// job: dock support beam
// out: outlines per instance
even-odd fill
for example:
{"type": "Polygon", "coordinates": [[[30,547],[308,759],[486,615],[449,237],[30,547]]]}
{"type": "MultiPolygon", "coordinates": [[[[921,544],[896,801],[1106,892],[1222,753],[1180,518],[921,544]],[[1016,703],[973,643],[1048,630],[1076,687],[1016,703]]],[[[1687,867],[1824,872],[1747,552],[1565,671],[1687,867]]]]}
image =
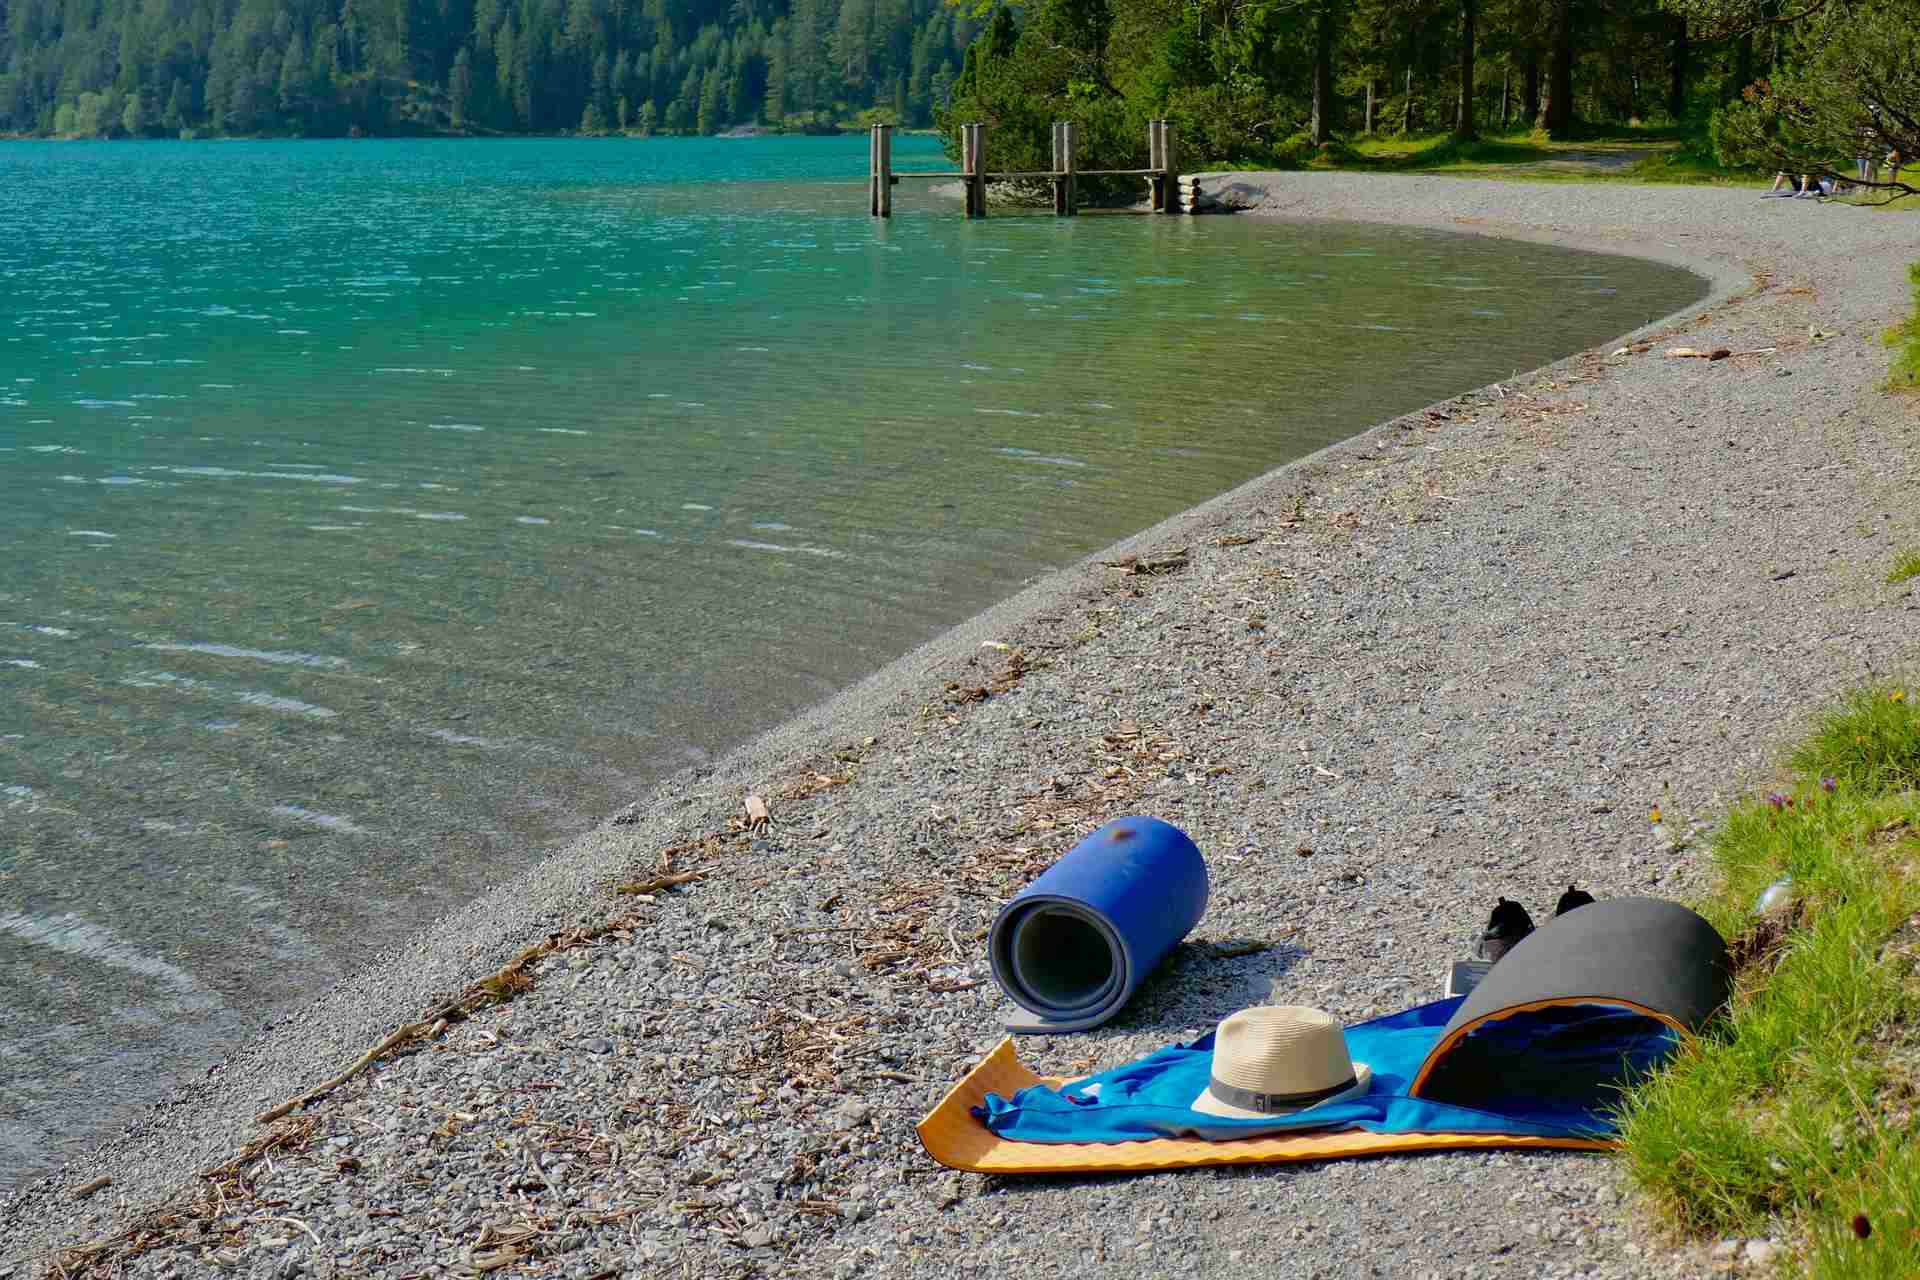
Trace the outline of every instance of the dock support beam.
{"type": "Polygon", "coordinates": [[[984,164],[984,137],[986,125],[977,123],[963,125],[963,180],[965,188],[965,216],[969,218],[982,218],[986,216],[986,182],[984,164]]]}
{"type": "Polygon", "coordinates": [[[892,188],[894,181],[891,164],[891,125],[873,125],[870,132],[870,213],[872,217],[889,218],[892,212],[892,188]]]}
{"type": "Polygon", "coordinates": [[[1052,180],[1054,211],[1058,216],[1073,216],[1076,212],[1077,127],[1074,122],[1056,122],[1053,127],[1053,162],[1054,176],[1052,180]]]}
{"type": "Polygon", "coordinates": [[[1169,121],[1162,119],[1149,121],[1149,169],[1155,172],[1150,178],[1150,208],[1154,213],[1175,214],[1181,212],[1174,133],[1169,121]]]}

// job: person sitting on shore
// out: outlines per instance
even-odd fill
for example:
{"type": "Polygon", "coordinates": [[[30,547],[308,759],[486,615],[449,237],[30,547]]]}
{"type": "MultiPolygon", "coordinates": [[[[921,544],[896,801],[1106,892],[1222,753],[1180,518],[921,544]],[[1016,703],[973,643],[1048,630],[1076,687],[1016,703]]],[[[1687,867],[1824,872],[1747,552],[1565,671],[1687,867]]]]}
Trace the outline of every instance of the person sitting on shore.
{"type": "Polygon", "coordinates": [[[1817,182],[1811,174],[1802,174],[1797,185],[1788,172],[1778,172],[1774,183],[1766,195],[1784,198],[1818,198],[1832,194],[1832,182],[1828,179],[1822,179],[1817,182]],[[1788,188],[1784,193],[1780,190],[1784,183],[1788,188]]]}

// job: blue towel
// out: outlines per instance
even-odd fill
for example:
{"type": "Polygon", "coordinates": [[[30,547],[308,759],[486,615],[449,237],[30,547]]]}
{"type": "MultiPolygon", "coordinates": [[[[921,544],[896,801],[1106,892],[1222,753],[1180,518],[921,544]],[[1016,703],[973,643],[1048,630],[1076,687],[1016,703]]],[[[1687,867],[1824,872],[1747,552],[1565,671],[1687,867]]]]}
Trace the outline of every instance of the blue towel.
{"type": "Polygon", "coordinates": [[[1609,1087],[1556,1088],[1566,1078],[1591,1080],[1598,1065],[1609,1079],[1649,1070],[1670,1055],[1678,1040],[1670,1029],[1631,1011],[1601,1006],[1523,1015],[1488,1025],[1467,1037],[1460,1050],[1499,1076],[1468,1105],[1407,1096],[1407,1090],[1464,997],[1453,997],[1353,1026],[1345,1031],[1351,1056],[1373,1070],[1368,1094],[1289,1115],[1246,1119],[1213,1116],[1190,1109],[1210,1081],[1213,1035],[1158,1051],[1136,1062],[1053,1089],[1042,1085],[1021,1090],[1010,1100],[989,1092],[975,1113],[991,1130],[1008,1140],[1049,1143],[1117,1143],[1170,1137],[1227,1140],[1331,1128],[1387,1133],[1460,1133],[1605,1139],[1617,1131],[1610,1109],[1618,1095],[1609,1087]]]}

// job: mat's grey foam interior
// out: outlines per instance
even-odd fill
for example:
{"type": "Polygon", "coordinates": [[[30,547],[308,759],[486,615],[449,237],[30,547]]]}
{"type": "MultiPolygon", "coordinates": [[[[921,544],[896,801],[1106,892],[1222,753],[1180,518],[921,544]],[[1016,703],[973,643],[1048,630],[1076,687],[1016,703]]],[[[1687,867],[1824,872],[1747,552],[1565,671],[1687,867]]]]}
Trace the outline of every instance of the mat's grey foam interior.
{"type": "Polygon", "coordinates": [[[1089,921],[1073,913],[1043,907],[1028,914],[1017,926],[1013,940],[1014,968],[1024,986],[1044,1004],[1059,1007],[1081,1007],[1099,996],[1115,977],[1116,958],[1107,937],[1089,921]]]}

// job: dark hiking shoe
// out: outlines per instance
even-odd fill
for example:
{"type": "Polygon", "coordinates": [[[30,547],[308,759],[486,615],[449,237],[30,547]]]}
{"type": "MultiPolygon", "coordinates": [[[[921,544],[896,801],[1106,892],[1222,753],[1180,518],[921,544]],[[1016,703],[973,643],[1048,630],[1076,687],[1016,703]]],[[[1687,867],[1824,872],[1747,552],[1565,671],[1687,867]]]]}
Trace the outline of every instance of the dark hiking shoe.
{"type": "Polygon", "coordinates": [[[1560,897],[1555,910],[1556,917],[1583,906],[1594,904],[1596,900],[1591,894],[1579,889],[1571,883],[1567,891],[1560,897]]]}
{"type": "Polygon", "coordinates": [[[1452,962],[1444,976],[1443,994],[1447,997],[1463,996],[1472,991],[1501,957],[1534,928],[1531,918],[1520,903],[1501,897],[1490,915],[1486,926],[1476,941],[1471,958],[1452,962]]]}
{"type": "Polygon", "coordinates": [[[1487,925],[1480,936],[1474,958],[1495,963],[1519,941],[1533,931],[1534,925],[1529,915],[1520,903],[1502,897],[1490,914],[1487,925]]]}

